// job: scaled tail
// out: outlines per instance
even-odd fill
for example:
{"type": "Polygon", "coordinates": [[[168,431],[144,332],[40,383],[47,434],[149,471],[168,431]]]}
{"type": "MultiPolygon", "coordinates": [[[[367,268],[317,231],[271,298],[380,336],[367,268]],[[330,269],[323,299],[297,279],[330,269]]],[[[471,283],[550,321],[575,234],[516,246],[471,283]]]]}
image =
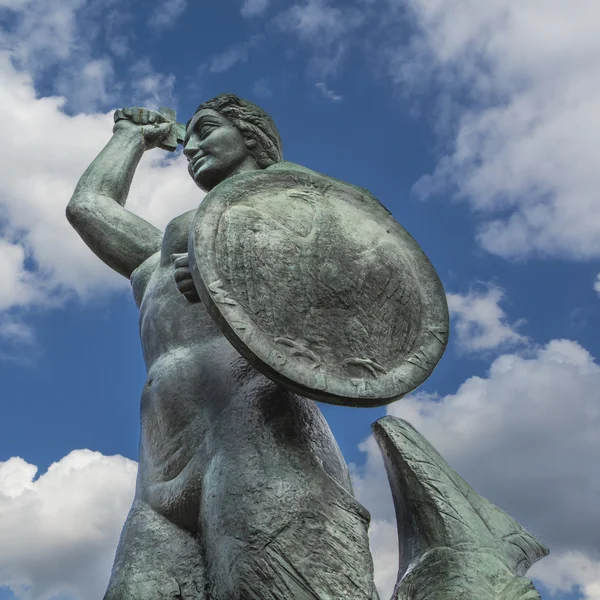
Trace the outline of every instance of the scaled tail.
{"type": "Polygon", "coordinates": [[[374,435],[382,452],[394,499],[399,537],[399,573],[392,600],[539,600],[540,596],[529,579],[524,577],[529,568],[550,552],[513,519],[486,499],[477,494],[448,464],[431,444],[408,422],[388,415],[373,424],[374,435]]]}

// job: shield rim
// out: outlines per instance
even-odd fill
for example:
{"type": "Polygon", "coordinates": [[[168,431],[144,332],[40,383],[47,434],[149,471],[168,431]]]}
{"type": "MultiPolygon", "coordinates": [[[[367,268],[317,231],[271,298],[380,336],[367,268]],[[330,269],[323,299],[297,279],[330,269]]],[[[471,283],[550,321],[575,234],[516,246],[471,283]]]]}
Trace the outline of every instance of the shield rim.
{"type": "MultiPolygon", "coordinates": [[[[255,368],[273,381],[304,397],[336,405],[370,408],[387,405],[413,391],[429,377],[438,364],[447,346],[449,329],[449,317],[446,296],[438,275],[430,261],[414,238],[392,217],[390,212],[367,190],[305,169],[300,170],[285,169],[253,171],[239,174],[224,181],[208,193],[196,211],[190,229],[188,242],[189,262],[191,272],[198,294],[211,318],[235,349],[255,368]],[[216,270],[206,266],[216,264],[214,244],[216,240],[217,225],[230,199],[240,195],[240,191],[249,194],[243,188],[249,185],[254,187],[264,178],[270,180],[290,177],[303,178],[312,183],[317,178],[325,180],[329,184],[346,187],[345,191],[369,197],[381,211],[377,218],[386,218],[410,247],[416,270],[420,273],[428,272],[424,280],[429,290],[421,289],[423,304],[426,308],[419,339],[424,337],[424,331],[435,329],[446,336],[444,341],[435,336],[427,348],[434,351],[425,353],[432,366],[426,370],[423,377],[415,377],[415,381],[407,381],[397,373],[396,378],[404,380],[405,388],[398,387],[395,393],[383,395],[373,395],[337,393],[305,384],[283,373],[258,354],[232,325],[225,312],[231,314],[231,304],[216,302],[218,293],[211,284],[206,284],[204,279],[215,281],[216,270]],[[213,236],[199,233],[212,227],[213,236]],[[200,265],[196,252],[201,256],[208,257],[200,265]]],[[[410,360],[406,359],[397,369],[403,369],[414,375],[416,363],[410,363],[414,368],[407,367],[410,360]]],[[[243,315],[252,322],[252,317],[241,308],[243,315]]],[[[298,367],[298,371],[305,373],[308,369],[298,367]]],[[[266,339],[266,334],[256,326],[266,339]]],[[[359,381],[369,381],[364,379],[355,379],[359,381]]]]}

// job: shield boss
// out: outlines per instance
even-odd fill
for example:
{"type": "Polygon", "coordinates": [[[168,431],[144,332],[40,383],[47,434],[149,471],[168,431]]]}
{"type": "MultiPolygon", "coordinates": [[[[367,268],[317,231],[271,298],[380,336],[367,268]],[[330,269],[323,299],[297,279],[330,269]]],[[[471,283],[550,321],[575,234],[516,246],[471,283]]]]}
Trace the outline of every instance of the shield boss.
{"type": "Polygon", "coordinates": [[[208,311],[228,340],[251,364],[273,380],[306,397],[329,403],[370,408],[390,403],[416,388],[429,376],[442,355],[448,340],[448,312],[445,294],[436,272],[417,243],[370,192],[316,173],[288,170],[265,170],[240,174],[221,183],[206,196],[196,213],[190,232],[189,252],[192,275],[199,294],[208,311]]]}

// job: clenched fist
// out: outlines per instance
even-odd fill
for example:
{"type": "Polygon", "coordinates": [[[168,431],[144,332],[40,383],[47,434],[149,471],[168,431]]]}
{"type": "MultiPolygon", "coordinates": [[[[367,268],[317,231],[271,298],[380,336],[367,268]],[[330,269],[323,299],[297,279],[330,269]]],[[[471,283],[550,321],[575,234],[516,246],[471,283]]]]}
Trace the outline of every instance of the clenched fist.
{"type": "Polygon", "coordinates": [[[113,133],[123,130],[130,131],[138,131],[142,136],[144,143],[144,149],[147,150],[158,147],[171,150],[174,149],[172,144],[168,140],[179,137],[176,129],[181,126],[175,122],[170,120],[160,112],[145,108],[137,107],[126,108],[115,111],[114,116],[115,124],[113,128],[113,133]]]}

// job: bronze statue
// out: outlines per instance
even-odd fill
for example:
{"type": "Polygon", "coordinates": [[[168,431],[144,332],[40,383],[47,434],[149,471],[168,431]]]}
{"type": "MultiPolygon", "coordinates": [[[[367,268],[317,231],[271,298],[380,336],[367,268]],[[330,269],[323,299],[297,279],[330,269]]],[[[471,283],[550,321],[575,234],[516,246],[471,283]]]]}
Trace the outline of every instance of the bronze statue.
{"type": "MultiPolygon", "coordinates": [[[[224,600],[377,599],[368,539],[369,514],[354,498],[347,467],[327,424],[312,398],[356,406],[373,406],[388,403],[417,387],[431,372],[447,344],[447,313],[442,289],[435,272],[414,241],[367,192],[283,161],[280,137],[272,119],[258,107],[229,93],[202,104],[182,132],[170,112],[135,108],[116,111],[113,137],[81,178],[67,209],[67,218],[93,252],[109,266],[130,280],[140,313],[140,334],[148,375],[141,399],[141,435],[136,495],[121,536],[105,600],[224,600]],[[134,172],[145,150],[159,147],[171,150],[182,141],[190,175],[199,187],[209,193],[200,208],[175,217],[162,232],[124,207],[134,172]],[[352,199],[353,225],[344,224],[344,211],[325,212],[315,205],[315,197],[352,199]],[[308,251],[313,265],[319,261],[313,250],[320,243],[324,266],[310,270],[317,284],[303,297],[301,265],[308,251]],[[350,260],[342,247],[321,242],[342,231],[339,244],[351,246],[356,256],[350,260]],[[270,201],[279,194],[290,200],[288,213],[270,201]],[[369,233],[357,237],[353,228],[364,220],[369,233]],[[265,292],[284,279],[288,293],[283,303],[284,289],[265,292]],[[360,280],[360,297],[346,278],[360,280]],[[285,310],[298,312],[299,326],[285,310]],[[281,247],[281,261],[271,260],[281,247]]],[[[410,451],[393,436],[406,430],[405,422],[388,418],[375,433],[385,453],[397,507],[404,550],[395,598],[433,598],[437,576],[443,589],[435,598],[457,598],[435,566],[418,579],[402,585],[403,575],[428,552],[456,537],[446,535],[451,527],[419,477],[411,477],[410,451]],[[417,496],[435,513],[428,531],[424,532],[417,496]]],[[[528,551],[502,564],[509,582],[545,550],[521,532],[528,551]]],[[[456,473],[439,495],[460,484],[456,473]]],[[[416,434],[411,448],[429,448],[416,434]]],[[[495,564],[488,569],[491,580],[499,580],[495,564]]],[[[437,466],[445,473],[452,472],[439,456],[437,466]]],[[[512,521],[504,529],[519,528],[512,521]]]]}

